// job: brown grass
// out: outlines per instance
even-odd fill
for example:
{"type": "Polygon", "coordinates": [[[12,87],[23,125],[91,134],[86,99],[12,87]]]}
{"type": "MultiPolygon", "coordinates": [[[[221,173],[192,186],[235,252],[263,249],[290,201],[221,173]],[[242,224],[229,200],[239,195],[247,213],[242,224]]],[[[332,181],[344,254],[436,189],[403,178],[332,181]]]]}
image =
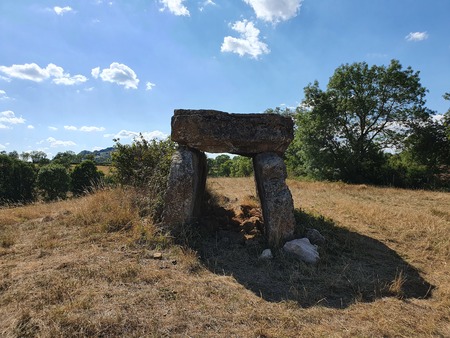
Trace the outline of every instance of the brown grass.
{"type": "Polygon", "coordinates": [[[246,211],[256,208],[254,184],[251,179],[212,179],[207,183],[214,194],[214,206],[187,239],[191,246],[176,245],[173,239],[140,215],[138,196],[133,191],[105,190],[79,199],[0,210],[0,336],[11,337],[99,336],[164,337],[295,337],[303,336],[342,337],[381,337],[450,336],[450,194],[446,193],[376,188],[368,186],[352,186],[336,183],[288,182],[294,197],[299,236],[308,227],[315,227],[325,235],[327,242],[320,250],[321,262],[314,268],[277,253],[272,261],[259,261],[258,256],[265,247],[260,234],[248,235],[252,229],[241,229],[246,211]],[[213,227],[202,223],[206,220],[218,223],[213,227]],[[162,259],[155,259],[155,253],[162,253],[162,259]]]}

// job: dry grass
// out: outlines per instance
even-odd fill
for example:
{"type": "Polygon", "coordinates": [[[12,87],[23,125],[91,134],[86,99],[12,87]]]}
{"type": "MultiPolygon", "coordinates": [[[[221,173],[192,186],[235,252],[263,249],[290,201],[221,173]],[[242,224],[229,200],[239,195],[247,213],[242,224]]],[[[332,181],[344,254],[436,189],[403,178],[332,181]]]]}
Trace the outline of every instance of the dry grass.
{"type": "Polygon", "coordinates": [[[381,337],[450,336],[450,193],[388,189],[332,183],[289,182],[295,202],[299,236],[306,227],[316,227],[327,237],[327,244],[320,249],[322,260],[317,267],[307,266],[279,253],[270,262],[257,259],[264,246],[261,236],[245,228],[245,238],[238,232],[246,216],[257,217],[250,208],[256,208],[254,184],[251,179],[211,179],[208,183],[217,204],[202,221],[215,222],[193,232],[187,240],[191,247],[176,245],[170,237],[140,215],[136,194],[132,191],[106,190],[80,199],[0,210],[0,336],[11,337],[99,336],[162,337],[282,337],[314,336],[333,337],[381,337]],[[162,259],[156,259],[155,253],[162,253],[162,259]]]}

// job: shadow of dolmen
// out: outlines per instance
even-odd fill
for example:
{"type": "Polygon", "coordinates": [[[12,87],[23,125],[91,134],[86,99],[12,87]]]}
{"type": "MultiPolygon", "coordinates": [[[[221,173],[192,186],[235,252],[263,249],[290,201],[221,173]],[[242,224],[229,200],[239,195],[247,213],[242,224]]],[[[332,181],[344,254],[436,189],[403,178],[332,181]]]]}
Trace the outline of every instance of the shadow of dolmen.
{"type": "Polygon", "coordinates": [[[418,270],[406,262],[393,250],[378,240],[338,227],[332,220],[306,213],[300,210],[295,210],[297,225],[296,238],[302,237],[306,228],[314,228],[320,231],[326,239],[326,243],[319,248],[320,262],[314,266],[306,264],[286,254],[281,250],[274,252],[274,258],[268,261],[258,258],[265,247],[265,240],[261,233],[247,238],[237,224],[233,224],[233,212],[217,206],[201,219],[194,228],[197,232],[196,240],[191,241],[192,247],[198,252],[203,263],[212,273],[231,275],[242,285],[264,299],[271,302],[294,301],[301,307],[322,306],[334,308],[345,308],[356,302],[371,302],[383,297],[396,297],[402,299],[431,297],[434,287],[422,278],[418,270]],[[221,221],[211,226],[211,214],[220,214],[221,221]]]}

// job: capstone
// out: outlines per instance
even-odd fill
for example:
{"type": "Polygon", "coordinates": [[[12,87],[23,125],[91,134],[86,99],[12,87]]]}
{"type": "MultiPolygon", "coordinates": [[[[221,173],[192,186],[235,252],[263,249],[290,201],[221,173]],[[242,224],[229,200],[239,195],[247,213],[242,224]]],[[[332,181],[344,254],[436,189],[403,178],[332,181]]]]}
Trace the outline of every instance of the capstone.
{"type": "Polygon", "coordinates": [[[171,123],[171,139],[179,144],[188,146],[202,151],[214,153],[229,153],[250,156],[265,152],[275,152],[279,154],[283,154],[293,139],[293,122],[291,118],[275,114],[234,114],[213,110],[185,110],[179,109],[174,112],[171,123]]]}

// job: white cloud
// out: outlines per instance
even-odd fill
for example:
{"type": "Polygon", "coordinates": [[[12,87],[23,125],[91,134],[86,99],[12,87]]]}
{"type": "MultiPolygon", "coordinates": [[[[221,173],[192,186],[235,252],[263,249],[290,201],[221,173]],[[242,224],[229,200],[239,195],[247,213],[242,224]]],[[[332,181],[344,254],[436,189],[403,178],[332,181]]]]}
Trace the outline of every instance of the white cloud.
{"type": "Polygon", "coordinates": [[[58,140],[52,137],[50,137],[45,140],[40,142],[40,143],[47,142],[50,144],[50,147],[65,147],[76,146],[76,143],[72,141],[66,141],[58,140]]]}
{"type": "Polygon", "coordinates": [[[259,19],[270,22],[275,23],[288,20],[296,16],[302,4],[303,0],[244,0],[244,2],[251,6],[254,10],[257,17],[259,19]]]}
{"type": "MultiPolygon", "coordinates": [[[[0,145],[0,149],[6,149],[6,146],[5,146],[1,144],[0,145]]],[[[1,126],[0,128],[1,130],[1,126]]]]}
{"type": "Polygon", "coordinates": [[[79,131],[86,132],[100,132],[105,130],[105,128],[103,127],[87,126],[83,126],[81,127],[80,127],[79,131]]]}
{"type": "Polygon", "coordinates": [[[133,139],[138,138],[141,133],[146,140],[156,139],[166,139],[169,135],[157,130],[148,132],[140,132],[142,133],[131,131],[126,130],[122,130],[116,134],[105,134],[104,137],[116,139],[133,139]]]}
{"type": "Polygon", "coordinates": [[[58,128],[51,126],[49,126],[48,129],[53,131],[57,131],[58,129],[58,128]]]}
{"type": "Polygon", "coordinates": [[[53,9],[56,14],[61,16],[65,14],[66,13],[73,11],[74,10],[70,7],[68,6],[62,7],[57,6],[53,7],[53,9]]]}
{"type": "Polygon", "coordinates": [[[427,32],[411,32],[404,38],[408,41],[421,41],[426,40],[429,36],[427,32]]]}
{"type": "Polygon", "coordinates": [[[140,80],[137,77],[136,73],[132,69],[125,65],[113,61],[109,68],[105,68],[101,72],[99,67],[92,69],[91,73],[94,78],[98,78],[98,75],[104,81],[118,84],[123,86],[127,89],[131,88],[133,89],[137,89],[140,80]]]}
{"type": "Polygon", "coordinates": [[[0,90],[0,101],[2,100],[6,100],[10,99],[7,95],[5,91],[4,90],[0,90]]]}
{"type": "Polygon", "coordinates": [[[34,81],[35,82],[40,82],[50,77],[48,70],[40,67],[34,63],[29,64],[15,65],[15,64],[9,67],[4,66],[0,66],[0,72],[5,74],[11,78],[15,78],[34,81]]]}
{"type": "Polygon", "coordinates": [[[75,131],[77,130],[77,127],[73,126],[64,126],[65,131],[66,130],[75,131]]]}
{"type": "Polygon", "coordinates": [[[64,129],[67,130],[72,131],[91,132],[100,132],[105,130],[105,128],[104,127],[88,126],[83,126],[79,128],[78,128],[75,126],[64,126],[64,129]]]}
{"type": "Polygon", "coordinates": [[[243,56],[246,54],[250,55],[253,58],[257,59],[259,55],[264,54],[268,54],[270,51],[267,45],[259,40],[259,35],[260,31],[254,26],[253,22],[249,22],[246,20],[235,22],[231,28],[240,34],[240,38],[230,37],[232,36],[226,36],[223,43],[221,47],[221,52],[232,52],[243,56]]]}
{"type": "Polygon", "coordinates": [[[30,129],[34,129],[36,128],[32,125],[28,125],[27,128],[30,129]]]}
{"type": "Polygon", "coordinates": [[[149,82],[147,82],[146,85],[146,90],[148,91],[154,89],[152,88],[156,86],[156,84],[149,82]]]}
{"type": "Polygon", "coordinates": [[[160,2],[164,7],[159,10],[163,11],[167,9],[172,13],[178,16],[190,16],[189,10],[188,10],[186,6],[182,5],[185,0],[160,0],[160,2]]]}
{"type": "Polygon", "coordinates": [[[14,112],[12,111],[4,111],[0,113],[0,129],[9,129],[10,125],[21,124],[25,123],[25,119],[21,117],[16,117],[14,112]]]}
{"type": "Polygon", "coordinates": [[[38,65],[34,63],[29,64],[17,65],[15,64],[9,67],[5,66],[0,66],[0,72],[4,73],[10,78],[15,78],[37,82],[41,82],[50,78],[53,78],[53,83],[57,84],[68,85],[72,85],[86,82],[87,78],[82,75],[78,75],[72,76],[68,73],[65,73],[63,68],[58,66],[54,64],[48,64],[46,68],[42,68],[38,65]]]}
{"type": "Polygon", "coordinates": [[[73,85],[83,83],[87,81],[88,80],[85,76],[81,75],[76,75],[71,77],[69,73],[67,76],[62,77],[53,79],[53,83],[57,84],[68,85],[73,85]]]}
{"type": "Polygon", "coordinates": [[[97,68],[92,69],[91,74],[96,80],[99,76],[100,72],[100,67],[95,67],[97,68]]]}

